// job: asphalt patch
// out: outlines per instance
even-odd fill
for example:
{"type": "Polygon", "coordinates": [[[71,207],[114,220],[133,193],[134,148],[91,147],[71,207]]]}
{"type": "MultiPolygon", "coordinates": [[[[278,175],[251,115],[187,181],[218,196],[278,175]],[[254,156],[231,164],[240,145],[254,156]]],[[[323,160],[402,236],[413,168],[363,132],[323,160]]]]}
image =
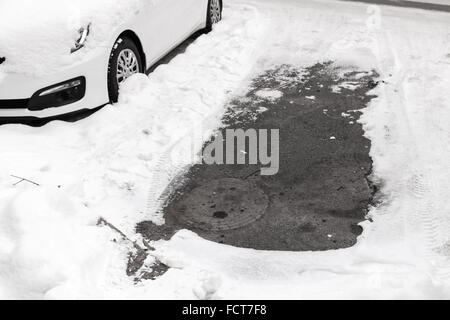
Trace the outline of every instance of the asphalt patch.
{"type": "Polygon", "coordinates": [[[140,223],[136,229],[148,240],[170,239],[177,230],[188,229],[209,240],[234,246],[262,250],[295,251],[317,251],[352,247],[364,230],[358,225],[365,219],[377,188],[368,181],[372,170],[372,161],[370,155],[371,141],[365,138],[362,126],[358,121],[361,111],[375,97],[367,93],[379,84],[375,80],[378,76],[374,71],[361,71],[350,68],[342,69],[328,62],[301,69],[288,65],[283,65],[267,71],[254,79],[248,93],[231,101],[221,129],[280,129],[280,172],[273,176],[261,176],[259,165],[194,165],[178,185],[171,186],[174,190],[168,199],[164,211],[166,224],[161,227],[149,222],[140,223]]]}

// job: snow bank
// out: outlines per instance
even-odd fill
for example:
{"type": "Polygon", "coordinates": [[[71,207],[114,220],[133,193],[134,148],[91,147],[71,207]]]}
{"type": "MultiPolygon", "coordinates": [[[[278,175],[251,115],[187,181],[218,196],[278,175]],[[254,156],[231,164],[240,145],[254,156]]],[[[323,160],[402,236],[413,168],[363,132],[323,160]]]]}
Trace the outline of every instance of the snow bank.
{"type": "Polygon", "coordinates": [[[0,67],[0,71],[9,72],[25,73],[39,75],[51,73],[83,59],[89,50],[81,50],[74,54],[69,53],[79,36],[78,30],[92,22],[91,33],[87,45],[87,49],[96,47],[109,37],[111,30],[127,20],[143,4],[143,0],[42,0],[38,1],[28,0],[0,0],[0,57],[7,57],[7,62],[0,67]]]}
{"type": "MultiPolygon", "coordinates": [[[[29,299],[42,298],[43,294],[51,298],[53,289],[63,285],[73,290],[87,290],[86,293],[96,291],[99,283],[106,280],[104,272],[108,266],[108,262],[117,255],[110,240],[112,236],[110,230],[96,228],[96,220],[82,204],[71,199],[59,188],[50,189],[36,188],[24,185],[19,187],[12,199],[3,199],[0,220],[1,245],[0,250],[0,277],[2,290],[9,292],[7,298],[21,297],[29,299]]],[[[126,253],[121,257],[122,262],[118,266],[126,267],[126,253]]]]}
{"type": "MultiPolygon", "coordinates": [[[[125,276],[126,256],[131,249],[129,243],[122,241],[119,235],[104,227],[97,226],[97,221],[101,216],[119,228],[133,240],[140,240],[134,232],[136,223],[149,219],[162,224],[163,218],[153,207],[168,183],[179,170],[196,160],[191,149],[193,144],[199,146],[220,123],[226,102],[252,69],[255,53],[264,34],[264,28],[259,22],[259,15],[253,7],[238,4],[211,34],[200,37],[182,54],[175,58],[169,65],[161,66],[148,77],[140,75],[130,78],[122,91],[120,104],[108,106],[88,119],[73,124],[54,122],[42,128],[31,128],[14,125],[0,127],[2,154],[0,161],[2,172],[0,176],[0,287],[6,296],[16,298],[56,298],[127,297],[127,290],[134,289],[133,280],[125,276]],[[199,137],[194,134],[196,128],[201,128],[199,137]],[[22,181],[12,175],[26,178],[31,181],[22,181]]],[[[154,291],[152,297],[159,298],[172,292],[154,291]]]]}

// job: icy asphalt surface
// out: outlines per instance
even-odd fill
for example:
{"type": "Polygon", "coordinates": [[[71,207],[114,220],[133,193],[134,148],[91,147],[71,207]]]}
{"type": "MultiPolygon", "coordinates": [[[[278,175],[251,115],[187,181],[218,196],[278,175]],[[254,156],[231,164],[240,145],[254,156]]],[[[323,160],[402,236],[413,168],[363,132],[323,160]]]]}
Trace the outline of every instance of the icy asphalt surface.
{"type": "Polygon", "coordinates": [[[357,123],[360,113],[373,97],[366,93],[377,85],[374,79],[377,75],[369,72],[350,72],[341,76],[331,63],[313,65],[302,71],[293,66],[285,65],[266,71],[252,81],[251,90],[243,96],[233,99],[224,118],[223,132],[227,129],[280,129],[280,173],[271,177],[260,176],[260,166],[250,165],[196,165],[181,179],[182,183],[178,185],[179,178],[172,184],[170,199],[165,205],[165,226],[159,227],[150,222],[142,222],[137,229],[149,240],[170,239],[178,230],[189,229],[209,240],[240,247],[264,250],[303,251],[325,250],[351,247],[363,231],[359,225],[365,218],[375,192],[368,180],[372,169],[372,161],[369,155],[371,141],[363,137],[362,125],[357,123]],[[265,92],[275,92],[282,98],[270,99],[259,98],[265,92]],[[352,83],[352,89],[346,88],[346,83],[352,83]]]}

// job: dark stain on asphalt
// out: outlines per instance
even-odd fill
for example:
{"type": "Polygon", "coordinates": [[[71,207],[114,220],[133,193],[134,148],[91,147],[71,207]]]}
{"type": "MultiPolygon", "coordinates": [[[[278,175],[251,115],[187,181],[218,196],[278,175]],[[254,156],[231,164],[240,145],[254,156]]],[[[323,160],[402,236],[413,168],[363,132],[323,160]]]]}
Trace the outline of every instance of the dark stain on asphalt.
{"type": "Polygon", "coordinates": [[[369,181],[373,164],[370,155],[371,141],[364,137],[363,125],[357,123],[362,111],[373,98],[368,92],[379,84],[374,80],[379,76],[374,72],[362,72],[350,69],[346,71],[329,63],[317,64],[305,70],[286,65],[269,70],[254,80],[248,93],[231,101],[221,130],[238,128],[247,129],[280,129],[280,172],[273,176],[261,176],[259,165],[208,165],[202,164],[193,166],[185,176],[182,184],[176,185],[164,208],[166,222],[165,226],[157,226],[150,222],[139,223],[137,230],[148,240],[170,239],[179,229],[189,229],[208,240],[239,247],[263,250],[298,251],[317,251],[353,247],[363,230],[359,224],[365,220],[369,207],[372,203],[376,189],[369,181]],[[279,95],[272,97],[260,94],[268,92],[275,89],[279,95]]]}

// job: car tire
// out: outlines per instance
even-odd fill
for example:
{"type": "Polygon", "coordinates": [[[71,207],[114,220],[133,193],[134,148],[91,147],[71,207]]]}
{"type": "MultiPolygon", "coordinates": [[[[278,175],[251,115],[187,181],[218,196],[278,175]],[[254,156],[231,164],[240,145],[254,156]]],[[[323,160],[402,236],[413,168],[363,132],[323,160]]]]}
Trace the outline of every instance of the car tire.
{"type": "MultiPolygon", "coordinates": [[[[117,39],[117,40],[112,49],[108,66],[108,90],[109,98],[111,103],[117,103],[119,96],[119,89],[120,85],[118,77],[120,67],[118,61],[122,54],[134,55],[137,61],[137,65],[136,72],[132,72],[128,73],[129,75],[136,73],[144,73],[143,61],[142,60],[142,55],[140,51],[136,45],[131,39],[125,37],[121,37],[117,39]]],[[[126,77],[122,80],[124,80],[128,77],[126,77]]]]}
{"type": "Polygon", "coordinates": [[[222,20],[222,15],[223,7],[222,5],[223,1],[221,0],[209,0],[208,2],[207,19],[205,31],[209,33],[212,29],[213,25],[217,23],[222,20]]]}

